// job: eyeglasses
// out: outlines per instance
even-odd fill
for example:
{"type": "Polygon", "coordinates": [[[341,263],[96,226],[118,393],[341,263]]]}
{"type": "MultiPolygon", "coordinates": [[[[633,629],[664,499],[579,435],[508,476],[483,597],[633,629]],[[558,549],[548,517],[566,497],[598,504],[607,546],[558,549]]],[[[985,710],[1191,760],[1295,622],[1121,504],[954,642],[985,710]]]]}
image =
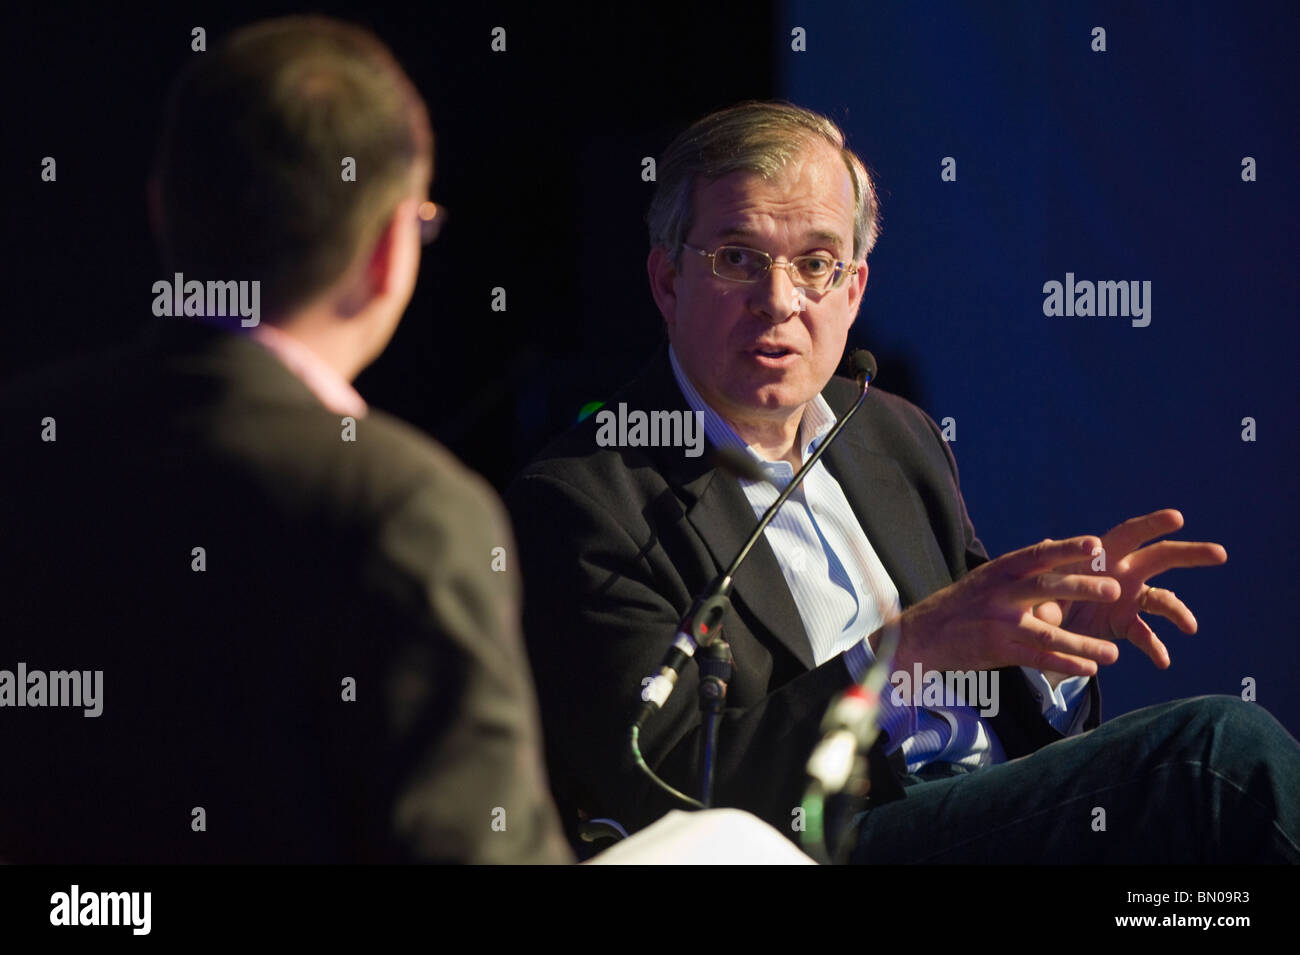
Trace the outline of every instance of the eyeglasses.
{"type": "Polygon", "coordinates": [[[825,254],[798,255],[786,263],[775,263],[772,257],[765,252],[738,245],[722,245],[711,253],[684,243],[683,248],[712,260],[713,274],[729,281],[752,283],[759,281],[775,266],[786,270],[795,286],[818,292],[837,288],[859,269],[855,265],[848,265],[825,254]]]}
{"type": "Polygon", "coordinates": [[[419,205],[417,212],[422,244],[427,245],[433,242],[437,237],[446,221],[447,215],[446,207],[428,200],[419,205]]]}

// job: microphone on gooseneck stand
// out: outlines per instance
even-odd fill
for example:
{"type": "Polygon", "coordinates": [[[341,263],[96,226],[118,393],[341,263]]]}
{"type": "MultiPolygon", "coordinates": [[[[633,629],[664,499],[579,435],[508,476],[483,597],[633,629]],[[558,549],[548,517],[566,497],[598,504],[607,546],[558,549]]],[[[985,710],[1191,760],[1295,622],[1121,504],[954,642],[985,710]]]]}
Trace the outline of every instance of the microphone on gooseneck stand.
{"type": "MultiPolygon", "coordinates": [[[[697,597],[679,623],[674,641],[659,668],[646,679],[641,703],[630,729],[630,746],[634,762],[660,788],[694,808],[706,808],[711,798],[712,756],[716,746],[716,721],[702,740],[706,763],[702,770],[702,801],[687,796],[659,778],[646,764],[639,747],[640,730],[663,706],[675,687],[682,666],[697,650],[720,642],[720,624],[731,606],[729,597],[736,572],[776,514],[864,402],[878,367],[874,356],[867,350],[854,350],[849,357],[849,367],[860,389],[857,400],[840,418],[767,510],[728,567],[697,597]]],[[[724,449],[718,453],[718,465],[744,479],[766,480],[766,476],[747,454],[733,449],[724,449]]],[[[725,685],[723,681],[721,693],[725,697],[725,685]]]]}

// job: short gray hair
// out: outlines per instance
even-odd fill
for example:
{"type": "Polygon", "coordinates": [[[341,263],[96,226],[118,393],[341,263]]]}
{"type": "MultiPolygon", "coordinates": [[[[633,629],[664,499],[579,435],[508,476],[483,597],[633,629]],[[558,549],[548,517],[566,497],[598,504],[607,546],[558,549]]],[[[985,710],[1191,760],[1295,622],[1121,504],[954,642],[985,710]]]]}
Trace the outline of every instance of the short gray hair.
{"type": "Polygon", "coordinates": [[[770,179],[820,137],[839,151],[852,180],[855,199],[853,254],[854,261],[871,253],[880,232],[880,216],[875,185],[864,163],[845,143],[843,132],[830,118],[790,103],[749,101],[715,112],[697,121],[675,138],[657,163],[656,188],[646,217],[651,245],[668,249],[674,262],[679,264],[682,247],[692,223],[694,186],[742,170],[770,179]]]}

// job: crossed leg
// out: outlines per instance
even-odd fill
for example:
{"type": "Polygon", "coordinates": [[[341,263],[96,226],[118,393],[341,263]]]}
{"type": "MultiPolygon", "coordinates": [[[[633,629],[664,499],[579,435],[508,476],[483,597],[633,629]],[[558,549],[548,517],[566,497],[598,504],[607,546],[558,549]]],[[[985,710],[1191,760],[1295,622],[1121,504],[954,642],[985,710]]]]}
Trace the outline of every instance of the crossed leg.
{"type": "Polygon", "coordinates": [[[1115,718],[1082,735],[1058,741],[1028,756],[965,774],[909,784],[905,798],[870,810],[862,817],[853,863],[1246,863],[1277,862],[1300,863],[1300,745],[1264,708],[1228,696],[1209,696],[1159,704],[1115,718]]]}

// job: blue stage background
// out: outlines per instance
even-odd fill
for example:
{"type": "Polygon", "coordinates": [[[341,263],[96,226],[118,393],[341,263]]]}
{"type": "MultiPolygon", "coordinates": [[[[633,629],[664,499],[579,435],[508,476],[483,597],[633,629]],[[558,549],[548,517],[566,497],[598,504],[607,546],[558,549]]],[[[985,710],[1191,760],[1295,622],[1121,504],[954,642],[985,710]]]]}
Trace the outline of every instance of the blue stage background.
{"type": "Polygon", "coordinates": [[[1185,600],[1199,619],[1200,633],[1187,637],[1162,618],[1152,623],[1174,660],[1162,673],[1130,645],[1102,677],[1107,718],[1161,700],[1206,693],[1239,694],[1253,677],[1258,701],[1299,736],[1294,562],[1299,524],[1293,476],[1297,445],[1297,170],[1296,4],[1071,4],[879,3],[864,9],[838,2],[799,2],[781,7],[773,37],[779,95],[833,116],[879,179],[884,225],[851,344],[872,348],[881,359],[880,386],[908,394],[934,417],[955,419],[955,452],[972,521],[992,555],[1044,538],[1103,532],[1125,518],[1177,506],[1187,519],[1181,539],[1220,541],[1230,554],[1225,567],[1172,571],[1158,580],[1185,600]],[[1135,328],[1127,317],[1045,317],[1043,284],[1069,272],[1078,279],[1151,281],[1151,324],[1135,328]],[[1242,159],[1255,158],[1258,181],[1242,181],[1242,159]],[[956,181],[940,181],[944,156],[956,161],[956,181]],[[1106,52],[1093,52],[1093,27],[1105,28],[1106,52]],[[791,50],[794,28],[806,30],[806,51],[791,50]],[[1245,417],[1256,420],[1256,441],[1242,441],[1245,417]]]}

